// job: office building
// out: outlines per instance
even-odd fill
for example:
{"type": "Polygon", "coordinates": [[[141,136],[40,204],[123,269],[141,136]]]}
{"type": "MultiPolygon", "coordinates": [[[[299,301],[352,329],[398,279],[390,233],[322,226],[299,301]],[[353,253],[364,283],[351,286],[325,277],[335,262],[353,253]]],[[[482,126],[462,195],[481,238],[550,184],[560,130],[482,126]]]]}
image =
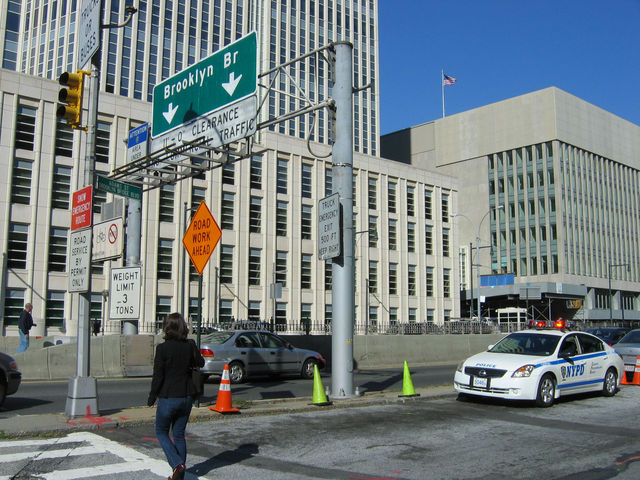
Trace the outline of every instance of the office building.
{"type": "Polygon", "coordinates": [[[637,153],[640,148],[640,127],[559,89],[551,87],[389,134],[382,138],[382,155],[406,162],[414,167],[453,176],[458,182],[458,202],[453,231],[458,233],[454,243],[459,244],[463,315],[475,316],[478,297],[482,302],[482,316],[495,317],[497,309],[509,307],[526,308],[530,317],[552,319],[561,317],[583,321],[640,320],[640,160],[637,153]]]}

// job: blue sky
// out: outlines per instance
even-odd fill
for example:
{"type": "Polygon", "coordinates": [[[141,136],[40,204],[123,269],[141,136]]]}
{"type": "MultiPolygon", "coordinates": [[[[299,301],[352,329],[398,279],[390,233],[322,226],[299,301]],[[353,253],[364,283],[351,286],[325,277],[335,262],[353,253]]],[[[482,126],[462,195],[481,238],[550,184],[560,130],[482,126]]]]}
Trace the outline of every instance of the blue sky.
{"type": "Polygon", "coordinates": [[[555,86],[640,126],[640,0],[464,0],[446,1],[424,0],[379,0],[380,96],[380,130],[383,134],[442,117],[441,70],[458,80],[455,85],[445,87],[445,107],[447,116],[551,86],[555,86]]]}

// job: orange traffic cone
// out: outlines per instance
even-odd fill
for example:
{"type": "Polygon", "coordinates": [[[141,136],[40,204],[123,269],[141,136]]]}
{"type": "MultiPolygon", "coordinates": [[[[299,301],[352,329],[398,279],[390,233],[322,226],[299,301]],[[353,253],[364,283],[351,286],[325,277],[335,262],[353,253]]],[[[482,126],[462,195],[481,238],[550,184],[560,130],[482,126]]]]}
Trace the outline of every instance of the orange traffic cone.
{"type": "Polygon", "coordinates": [[[215,407],[209,407],[210,410],[222,413],[239,413],[240,410],[232,407],[229,371],[229,365],[225,364],[219,388],[219,390],[215,407]]]}
{"type": "Polygon", "coordinates": [[[625,371],[622,376],[621,383],[623,385],[640,385],[640,355],[636,359],[636,364],[627,372],[625,367],[625,371]],[[627,378],[631,377],[630,382],[627,378]]]}

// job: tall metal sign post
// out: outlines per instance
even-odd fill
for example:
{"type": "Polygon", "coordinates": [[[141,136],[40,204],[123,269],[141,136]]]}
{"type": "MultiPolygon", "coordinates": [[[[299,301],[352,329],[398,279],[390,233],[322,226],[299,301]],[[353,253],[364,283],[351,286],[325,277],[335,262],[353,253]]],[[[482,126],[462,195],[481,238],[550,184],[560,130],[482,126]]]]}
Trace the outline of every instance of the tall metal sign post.
{"type": "Polygon", "coordinates": [[[332,310],[333,314],[332,325],[332,379],[331,396],[335,399],[344,399],[354,397],[353,374],[353,351],[355,296],[353,228],[353,112],[352,60],[353,44],[346,42],[336,42],[335,47],[336,56],[335,65],[335,81],[333,93],[336,109],[336,140],[333,147],[332,166],[334,186],[339,197],[342,211],[342,255],[333,259],[332,268],[332,310]]]}
{"type": "MultiPolygon", "coordinates": [[[[73,417],[98,413],[97,398],[97,383],[95,377],[90,377],[90,334],[89,322],[91,291],[91,276],[89,268],[89,274],[87,290],[79,294],[78,315],[77,344],[76,376],[69,380],[68,391],[65,409],[66,416],[73,417]]],[[[95,55],[99,55],[100,37],[100,17],[102,2],[93,0],[82,0],[79,18],[80,25],[78,37],[79,51],[77,57],[77,68],[82,69],[88,60],[95,55]]],[[[84,187],[92,187],[95,158],[95,136],[97,119],[98,89],[99,82],[97,69],[94,67],[91,74],[87,128],[86,154],[84,168],[84,187]]],[[[88,251],[91,252],[91,244],[88,251]]]]}

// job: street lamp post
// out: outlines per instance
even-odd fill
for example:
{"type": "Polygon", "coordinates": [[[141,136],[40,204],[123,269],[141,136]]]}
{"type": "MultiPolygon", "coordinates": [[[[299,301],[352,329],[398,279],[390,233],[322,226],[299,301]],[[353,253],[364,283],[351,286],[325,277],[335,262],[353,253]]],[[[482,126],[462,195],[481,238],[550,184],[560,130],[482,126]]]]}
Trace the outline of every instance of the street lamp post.
{"type": "Polygon", "coordinates": [[[484,215],[480,221],[477,232],[476,239],[476,250],[477,272],[477,290],[478,288],[477,297],[477,319],[480,320],[481,316],[481,308],[480,285],[480,259],[479,255],[480,243],[480,232],[482,224],[485,219],[491,212],[497,210],[505,208],[502,204],[497,206],[489,209],[484,215]]]}
{"type": "MultiPolygon", "coordinates": [[[[611,287],[612,268],[621,267],[627,267],[627,271],[631,270],[630,269],[630,265],[628,263],[614,264],[609,263],[608,268],[608,282],[609,300],[610,320],[612,323],[613,319],[612,296],[612,285],[611,287]]],[[[623,313],[623,321],[624,319],[624,305],[620,305],[623,313]]]]}

